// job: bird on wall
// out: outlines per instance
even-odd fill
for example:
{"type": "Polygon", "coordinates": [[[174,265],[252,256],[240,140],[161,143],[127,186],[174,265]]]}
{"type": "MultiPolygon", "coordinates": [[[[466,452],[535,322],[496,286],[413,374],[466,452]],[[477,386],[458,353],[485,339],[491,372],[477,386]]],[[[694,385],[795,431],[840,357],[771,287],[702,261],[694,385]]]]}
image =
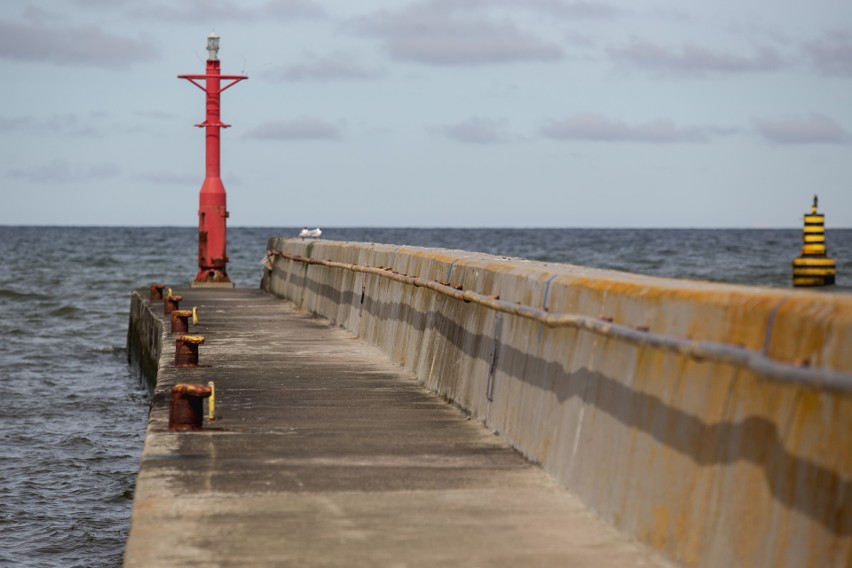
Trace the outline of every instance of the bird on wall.
{"type": "Polygon", "coordinates": [[[320,237],[322,233],[321,229],[317,227],[317,228],[309,230],[306,226],[300,232],[298,236],[302,238],[302,239],[307,238],[314,238],[316,239],[320,237]]]}

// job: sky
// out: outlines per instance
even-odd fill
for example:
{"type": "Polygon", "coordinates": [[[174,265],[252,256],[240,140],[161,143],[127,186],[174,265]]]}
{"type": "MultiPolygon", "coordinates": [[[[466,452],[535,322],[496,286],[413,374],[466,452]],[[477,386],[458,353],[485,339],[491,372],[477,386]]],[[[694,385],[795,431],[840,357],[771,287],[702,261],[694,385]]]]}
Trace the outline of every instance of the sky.
{"type": "Polygon", "coordinates": [[[828,227],[852,227],[852,3],[848,0],[604,0],[4,0],[0,24],[0,225],[197,225],[198,193],[204,178],[204,117],[204,93],[176,75],[205,73],[206,37],[212,30],[221,36],[221,72],[250,76],[222,94],[222,120],[233,127],[222,130],[222,171],[232,226],[561,227],[799,227],[816,193],[828,227]]]}

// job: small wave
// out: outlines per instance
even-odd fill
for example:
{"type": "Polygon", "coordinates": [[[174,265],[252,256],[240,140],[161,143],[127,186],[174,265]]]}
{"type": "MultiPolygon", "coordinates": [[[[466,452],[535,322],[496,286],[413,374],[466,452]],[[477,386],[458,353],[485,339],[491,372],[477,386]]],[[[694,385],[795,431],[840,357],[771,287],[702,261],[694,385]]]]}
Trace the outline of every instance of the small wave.
{"type": "Polygon", "coordinates": [[[63,306],[47,313],[47,315],[51,317],[68,318],[75,316],[81,312],[81,309],[73,306],[63,306]]]}
{"type": "Polygon", "coordinates": [[[99,256],[95,257],[88,257],[83,260],[87,265],[98,268],[112,267],[119,266],[119,261],[113,257],[105,256],[99,256]]]}
{"type": "Polygon", "coordinates": [[[0,299],[5,298],[17,300],[41,300],[50,299],[51,296],[34,292],[23,292],[11,289],[0,288],[0,299]]]}
{"type": "Polygon", "coordinates": [[[0,335],[7,337],[13,337],[28,336],[32,333],[23,329],[15,327],[13,328],[5,329],[2,327],[0,327],[0,335]]]}
{"type": "Polygon", "coordinates": [[[108,345],[106,346],[99,346],[92,348],[92,352],[98,353],[113,354],[126,354],[126,347],[118,346],[108,345]]]}

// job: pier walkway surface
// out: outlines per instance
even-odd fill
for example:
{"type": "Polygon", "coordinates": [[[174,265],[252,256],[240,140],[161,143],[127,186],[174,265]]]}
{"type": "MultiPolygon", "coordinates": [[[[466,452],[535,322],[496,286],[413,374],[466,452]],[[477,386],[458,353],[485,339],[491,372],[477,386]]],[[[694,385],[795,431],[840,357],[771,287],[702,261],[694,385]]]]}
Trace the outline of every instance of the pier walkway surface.
{"type": "MultiPolygon", "coordinates": [[[[412,374],[391,363],[379,350],[267,293],[249,289],[196,289],[174,291],[184,297],[180,307],[198,306],[200,323],[192,332],[205,336],[198,368],[173,367],[174,341],[163,335],[158,377],[136,489],[130,535],[125,556],[125,566],[501,566],[644,567],[669,565],[657,555],[631,542],[595,516],[544,473],[481,424],[419,385],[412,374]],[[168,433],[169,388],[176,383],[206,384],[215,381],[217,421],[207,423],[203,432],[168,433]]],[[[161,302],[150,302],[150,313],[166,324],[161,302]]]]}

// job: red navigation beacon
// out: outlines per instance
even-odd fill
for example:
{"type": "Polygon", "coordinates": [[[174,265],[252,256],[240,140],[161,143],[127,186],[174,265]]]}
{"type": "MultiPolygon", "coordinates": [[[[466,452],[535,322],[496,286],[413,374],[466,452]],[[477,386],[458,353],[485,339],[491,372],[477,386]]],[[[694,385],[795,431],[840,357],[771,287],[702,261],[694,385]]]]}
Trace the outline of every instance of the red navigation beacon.
{"type": "Polygon", "coordinates": [[[238,82],[249,77],[241,75],[220,75],[220,63],[218,59],[219,42],[220,38],[215,32],[210,32],[207,45],[208,55],[205,75],[179,75],[178,78],[187,79],[206,93],[206,118],[204,122],[194,126],[206,128],[206,175],[200,191],[199,224],[198,271],[192,287],[215,286],[233,286],[227,274],[226,233],[226,220],[229,215],[226,206],[226,192],[220,177],[220,129],[231,126],[220,121],[220,94],[238,82]],[[230,81],[223,87],[220,85],[222,80],[230,81]],[[204,86],[196,81],[205,80],[204,86]]]}

